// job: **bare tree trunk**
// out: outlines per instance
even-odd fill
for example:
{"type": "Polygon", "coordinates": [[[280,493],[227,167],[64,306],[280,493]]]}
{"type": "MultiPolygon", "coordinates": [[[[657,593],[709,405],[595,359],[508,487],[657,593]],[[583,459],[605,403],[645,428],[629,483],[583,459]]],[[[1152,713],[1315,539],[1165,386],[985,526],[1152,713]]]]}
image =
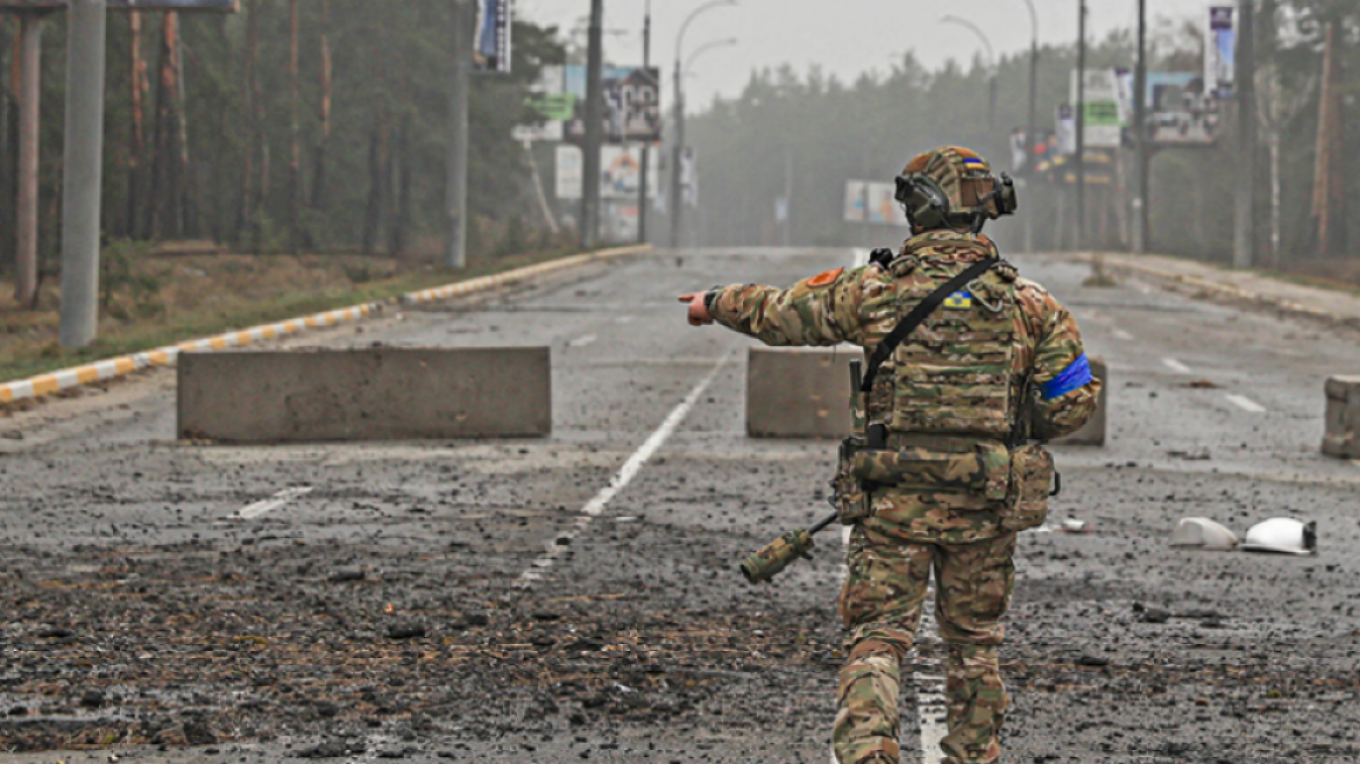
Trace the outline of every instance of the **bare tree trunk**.
{"type": "MultiPolygon", "coordinates": [[[[0,198],[4,203],[0,205],[0,232],[7,232],[0,235],[0,273],[9,270],[13,256],[12,237],[6,233],[14,231],[13,209],[14,187],[12,180],[11,142],[11,90],[4,78],[5,73],[17,67],[17,58],[12,66],[7,66],[6,48],[9,16],[2,16],[0,20],[0,198]]],[[[17,52],[18,45],[14,45],[17,52]]]]}
{"type": "Polygon", "coordinates": [[[302,246],[302,238],[301,207],[303,194],[301,172],[301,146],[299,108],[300,95],[299,72],[299,15],[298,0],[290,0],[289,7],[290,61],[289,66],[290,88],[290,151],[288,177],[290,244],[294,254],[300,253],[302,246]]]}
{"type": "MultiPolygon", "coordinates": [[[[253,139],[253,129],[246,129],[242,152],[242,170],[237,222],[234,239],[242,243],[253,227],[254,195],[254,157],[256,148],[253,139]]],[[[246,0],[245,12],[247,21],[247,41],[244,66],[243,98],[247,123],[253,123],[254,107],[254,90],[253,83],[256,64],[256,49],[248,42],[256,36],[255,28],[257,24],[255,0],[246,0]]]]}
{"type": "Polygon", "coordinates": [[[145,234],[141,225],[141,193],[143,183],[141,165],[145,142],[144,97],[148,89],[146,67],[141,48],[142,41],[143,13],[133,10],[129,15],[130,42],[129,79],[131,102],[131,127],[127,165],[127,176],[128,190],[124,226],[126,235],[134,239],[142,238],[145,234]]]}
{"type": "Polygon", "coordinates": [[[191,237],[197,236],[199,231],[198,202],[198,186],[192,166],[188,136],[187,101],[187,84],[185,76],[184,36],[181,29],[176,37],[175,58],[177,87],[175,93],[176,103],[180,185],[182,200],[179,206],[180,216],[178,224],[182,234],[191,237]]]}
{"type": "Polygon", "coordinates": [[[327,160],[331,129],[332,95],[332,56],[330,46],[330,0],[321,0],[322,25],[320,59],[321,70],[320,77],[321,97],[319,113],[321,125],[320,138],[315,148],[313,187],[311,204],[314,209],[324,209],[327,160]]]}
{"type": "Polygon", "coordinates": [[[366,209],[363,233],[363,248],[366,254],[374,254],[380,236],[384,217],[386,177],[384,156],[385,128],[380,118],[373,125],[370,139],[369,156],[370,187],[366,209]]]}
{"type": "Polygon", "coordinates": [[[177,149],[176,106],[178,86],[177,45],[178,29],[178,14],[174,12],[163,13],[157,99],[157,112],[155,126],[155,148],[150,199],[151,221],[149,229],[154,237],[182,236],[180,227],[182,195],[177,149]]]}
{"type": "Polygon", "coordinates": [[[390,153],[389,168],[389,175],[392,185],[392,196],[395,209],[389,230],[389,253],[396,257],[406,252],[409,245],[409,235],[412,213],[412,180],[413,172],[410,154],[410,143],[411,121],[407,118],[400,129],[395,149],[390,153]]]}
{"type": "Polygon", "coordinates": [[[248,44],[251,63],[250,73],[251,102],[253,106],[252,123],[252,139],[254,150],[259,151],[258,187],[252,196],[253,202],[250,215],[253,244],[258,248],[261,243],[264,207],[270,193],[270,154],[266,124],[266,106],[264,101],[259,59],[259,30],[258,15],[260,8],[259,0],[253,0],[250,24],[248,26],[248,44]]]}

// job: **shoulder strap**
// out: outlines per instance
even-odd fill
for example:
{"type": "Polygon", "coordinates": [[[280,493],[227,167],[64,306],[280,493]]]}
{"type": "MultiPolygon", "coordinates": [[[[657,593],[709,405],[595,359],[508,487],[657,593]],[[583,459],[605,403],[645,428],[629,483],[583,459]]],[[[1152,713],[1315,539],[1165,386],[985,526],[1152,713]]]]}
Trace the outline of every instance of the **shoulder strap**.
{"type": "Polygon", "coordinates": [[[912,310],[874,350],[862,383],[861,392],[867,393],[872,390],[872,386],[881,365],[888,360],[896,349],[947,297],[998,265],[1002,262],[1000,258],[991,257],[976,262],[937,289],[915,306],[912,310]]]}

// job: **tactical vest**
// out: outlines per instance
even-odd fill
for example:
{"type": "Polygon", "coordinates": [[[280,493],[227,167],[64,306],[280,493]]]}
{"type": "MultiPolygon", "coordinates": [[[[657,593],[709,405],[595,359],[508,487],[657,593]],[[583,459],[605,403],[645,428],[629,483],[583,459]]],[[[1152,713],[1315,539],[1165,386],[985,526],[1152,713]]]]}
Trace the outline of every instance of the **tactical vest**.
{"type": "MultiPolygon", "coordinates": [[[[1014,425],[1014,371],[1019,313],[1012,269],[994,269],[947,298],[896,350],[883,375],[891,381],[891,400],[880,400],[878,408],[891,432],[899,434],[965,436],[1005,439],[1014,425]]],[[[897,284],[896,303],[901,317],[944,283],[977,260],[997,254],[988,240],[968,235],[939,232],[916,237],[908,243],[903,254],[889,265],[897,284]]]]}

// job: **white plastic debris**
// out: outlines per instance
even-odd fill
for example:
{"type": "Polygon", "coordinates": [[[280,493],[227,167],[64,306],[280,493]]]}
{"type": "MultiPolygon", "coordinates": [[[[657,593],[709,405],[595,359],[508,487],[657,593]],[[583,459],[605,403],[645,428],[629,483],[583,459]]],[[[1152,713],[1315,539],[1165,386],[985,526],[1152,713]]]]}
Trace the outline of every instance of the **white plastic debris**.
{"type": "Polygon", "coordinates": [[[1181,518],[1171,536],[1170,545],[1174,547],[1189,547],[1210,550],[1232,550],[1238,545],[1239,539],[1226,527],[1208,518],[1202,517],[1181,518]]]}
{"type": "Polygon", "coordinates": [[[1301,555],[1316,554],[1317,543],[1316,536],[1316,522],[1305,522],[1291,518],[1273,518],[1257,524],[1248,530],[1245,541],[1241,548],[1245,551],[1301,555]]]}

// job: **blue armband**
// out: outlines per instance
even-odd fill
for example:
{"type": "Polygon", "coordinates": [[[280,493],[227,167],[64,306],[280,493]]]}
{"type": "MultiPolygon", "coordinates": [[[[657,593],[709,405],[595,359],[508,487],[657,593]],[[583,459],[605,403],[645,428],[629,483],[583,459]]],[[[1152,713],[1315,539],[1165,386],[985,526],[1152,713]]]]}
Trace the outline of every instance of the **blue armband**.
{"type": "Polygon", "coordinates": [[[1042,385],[1042,395],[1045,400],[1050,400],[1060,397],[1083,387],[1093,381],[1093,377],[1087,356],[1083,353],[1062,372],[1052,380],[1042,385]]]}

